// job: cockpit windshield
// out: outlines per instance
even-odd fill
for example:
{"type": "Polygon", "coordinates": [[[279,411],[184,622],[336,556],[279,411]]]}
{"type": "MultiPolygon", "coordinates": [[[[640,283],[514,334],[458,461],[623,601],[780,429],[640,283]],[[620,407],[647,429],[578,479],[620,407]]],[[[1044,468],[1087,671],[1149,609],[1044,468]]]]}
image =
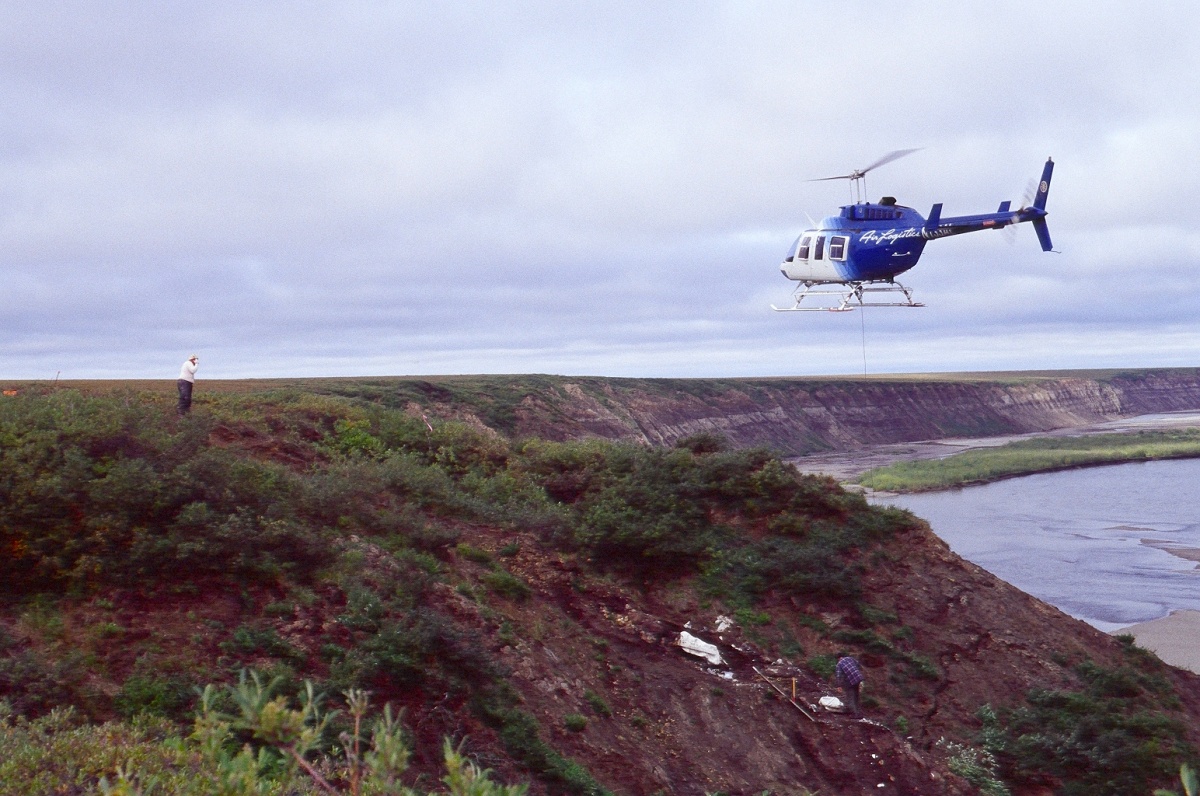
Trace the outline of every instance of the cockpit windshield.
{"type": "Polygon", "coordinates": [[[795,258],[797,250],[799,246],[801,238],[799,236],[790,248],[788,255],[785,261],[788,262],[793,262],[795,258]]]}

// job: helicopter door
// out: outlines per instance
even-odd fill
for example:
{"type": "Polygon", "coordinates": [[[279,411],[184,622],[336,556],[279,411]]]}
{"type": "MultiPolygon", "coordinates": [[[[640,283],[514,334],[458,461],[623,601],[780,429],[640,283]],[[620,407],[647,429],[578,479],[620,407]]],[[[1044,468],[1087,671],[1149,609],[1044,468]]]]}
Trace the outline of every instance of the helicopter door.
{"type": "Polygon", "coordinates": [[[809,259],[812,240],[811,236],[803,236],[799,243],[799,246],[795,258],[797,260],[807,260],[809,259]]]}
{"type": "Polygon", "coordinates": [[[823,259],[823,256],[825,240],[824,236],[816,236],[815,251],[812,259],[819,261],[823,259]]]}

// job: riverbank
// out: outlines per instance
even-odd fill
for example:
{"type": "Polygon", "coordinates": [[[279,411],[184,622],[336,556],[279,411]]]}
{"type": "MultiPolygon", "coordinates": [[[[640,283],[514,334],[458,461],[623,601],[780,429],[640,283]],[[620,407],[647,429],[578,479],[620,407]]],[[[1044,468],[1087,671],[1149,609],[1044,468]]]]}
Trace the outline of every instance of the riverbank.
{"type": "Polygon", "coordinates": [[[1022,440],[996,448],[969,450],[943,459],[902,462],[868,471],[858,479],[859,484],[876,491],[911,493],[985,484],[1009,478],[1095,466],[1174,459],[1200,458],[1200,428],[1172,429],[1022,440]]]}
{"type": "MultiPolygon", "coordinates": [[[[1044,445],[1043,440],[1063,439],[1065,447],[1086,447],[1086,443],[1075,443],[1075,438],[1106,436],[1116,440],[1119,435],[1135,442],[1140,434],[1146,439],[1164,436],[1174,431],[1200,428],[1200,411],[1149,414],[1078,427],[1059,429],[1047,432],[977,438],[951,438],[865,447],[858,450],[793,458],[789,461],[804,473],[829,475],[846,484],[856,484],[869,471],[914,462],[943,461],[967,452],[980,451],[988,453],[995,449],[1018,444],[1044,445]]],[[[962,479],[940,484],[937,489],[1075,467],[1146,460],[1144,446],[1133,444],[1111,456],[1071,461],[1044,456],[1039,459],[1027,457],[1023,467],[1013,464],[989,477],[966,475],[962,479]]],[[[1162,458],[1195,456],[1197,452],[1179,448],[1164,453],[1162,458]]],[[[1018,459],[1027,452],[1018,451],[1018,459]]],[[[880,491],[892,491],[887,486],[880,491]]]]}

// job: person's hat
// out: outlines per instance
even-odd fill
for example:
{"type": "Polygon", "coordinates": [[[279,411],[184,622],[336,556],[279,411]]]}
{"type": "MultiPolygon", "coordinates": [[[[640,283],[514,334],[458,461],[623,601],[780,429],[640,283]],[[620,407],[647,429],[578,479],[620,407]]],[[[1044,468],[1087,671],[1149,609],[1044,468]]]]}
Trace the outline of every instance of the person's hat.
{"type": "Polygon", "coordinates": [[[189,356],[189,360],[197,360],[198,362],[198,356],[194,354],[193,354],[189,356]]]}

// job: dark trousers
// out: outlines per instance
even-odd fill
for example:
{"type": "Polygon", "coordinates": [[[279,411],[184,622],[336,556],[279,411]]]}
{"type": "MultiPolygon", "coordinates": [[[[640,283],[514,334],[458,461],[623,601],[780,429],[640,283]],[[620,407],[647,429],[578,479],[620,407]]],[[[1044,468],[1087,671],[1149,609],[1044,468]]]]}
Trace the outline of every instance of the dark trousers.
{"type": "Polygon", "coordinates": [[[853,715],[857,717],[861,715],[860,694],[861,683],[851,685],[844,686],[844,692],[847,698],[847,702],[853,715]]]}
{"type": "Polygon", "coordinates": [[[177,410],[179,415],[185,415],[190,411],[192,400],[193,383],[184,379],[179,379],[177,383],[179,395],[178,409],[177,410]]]}

